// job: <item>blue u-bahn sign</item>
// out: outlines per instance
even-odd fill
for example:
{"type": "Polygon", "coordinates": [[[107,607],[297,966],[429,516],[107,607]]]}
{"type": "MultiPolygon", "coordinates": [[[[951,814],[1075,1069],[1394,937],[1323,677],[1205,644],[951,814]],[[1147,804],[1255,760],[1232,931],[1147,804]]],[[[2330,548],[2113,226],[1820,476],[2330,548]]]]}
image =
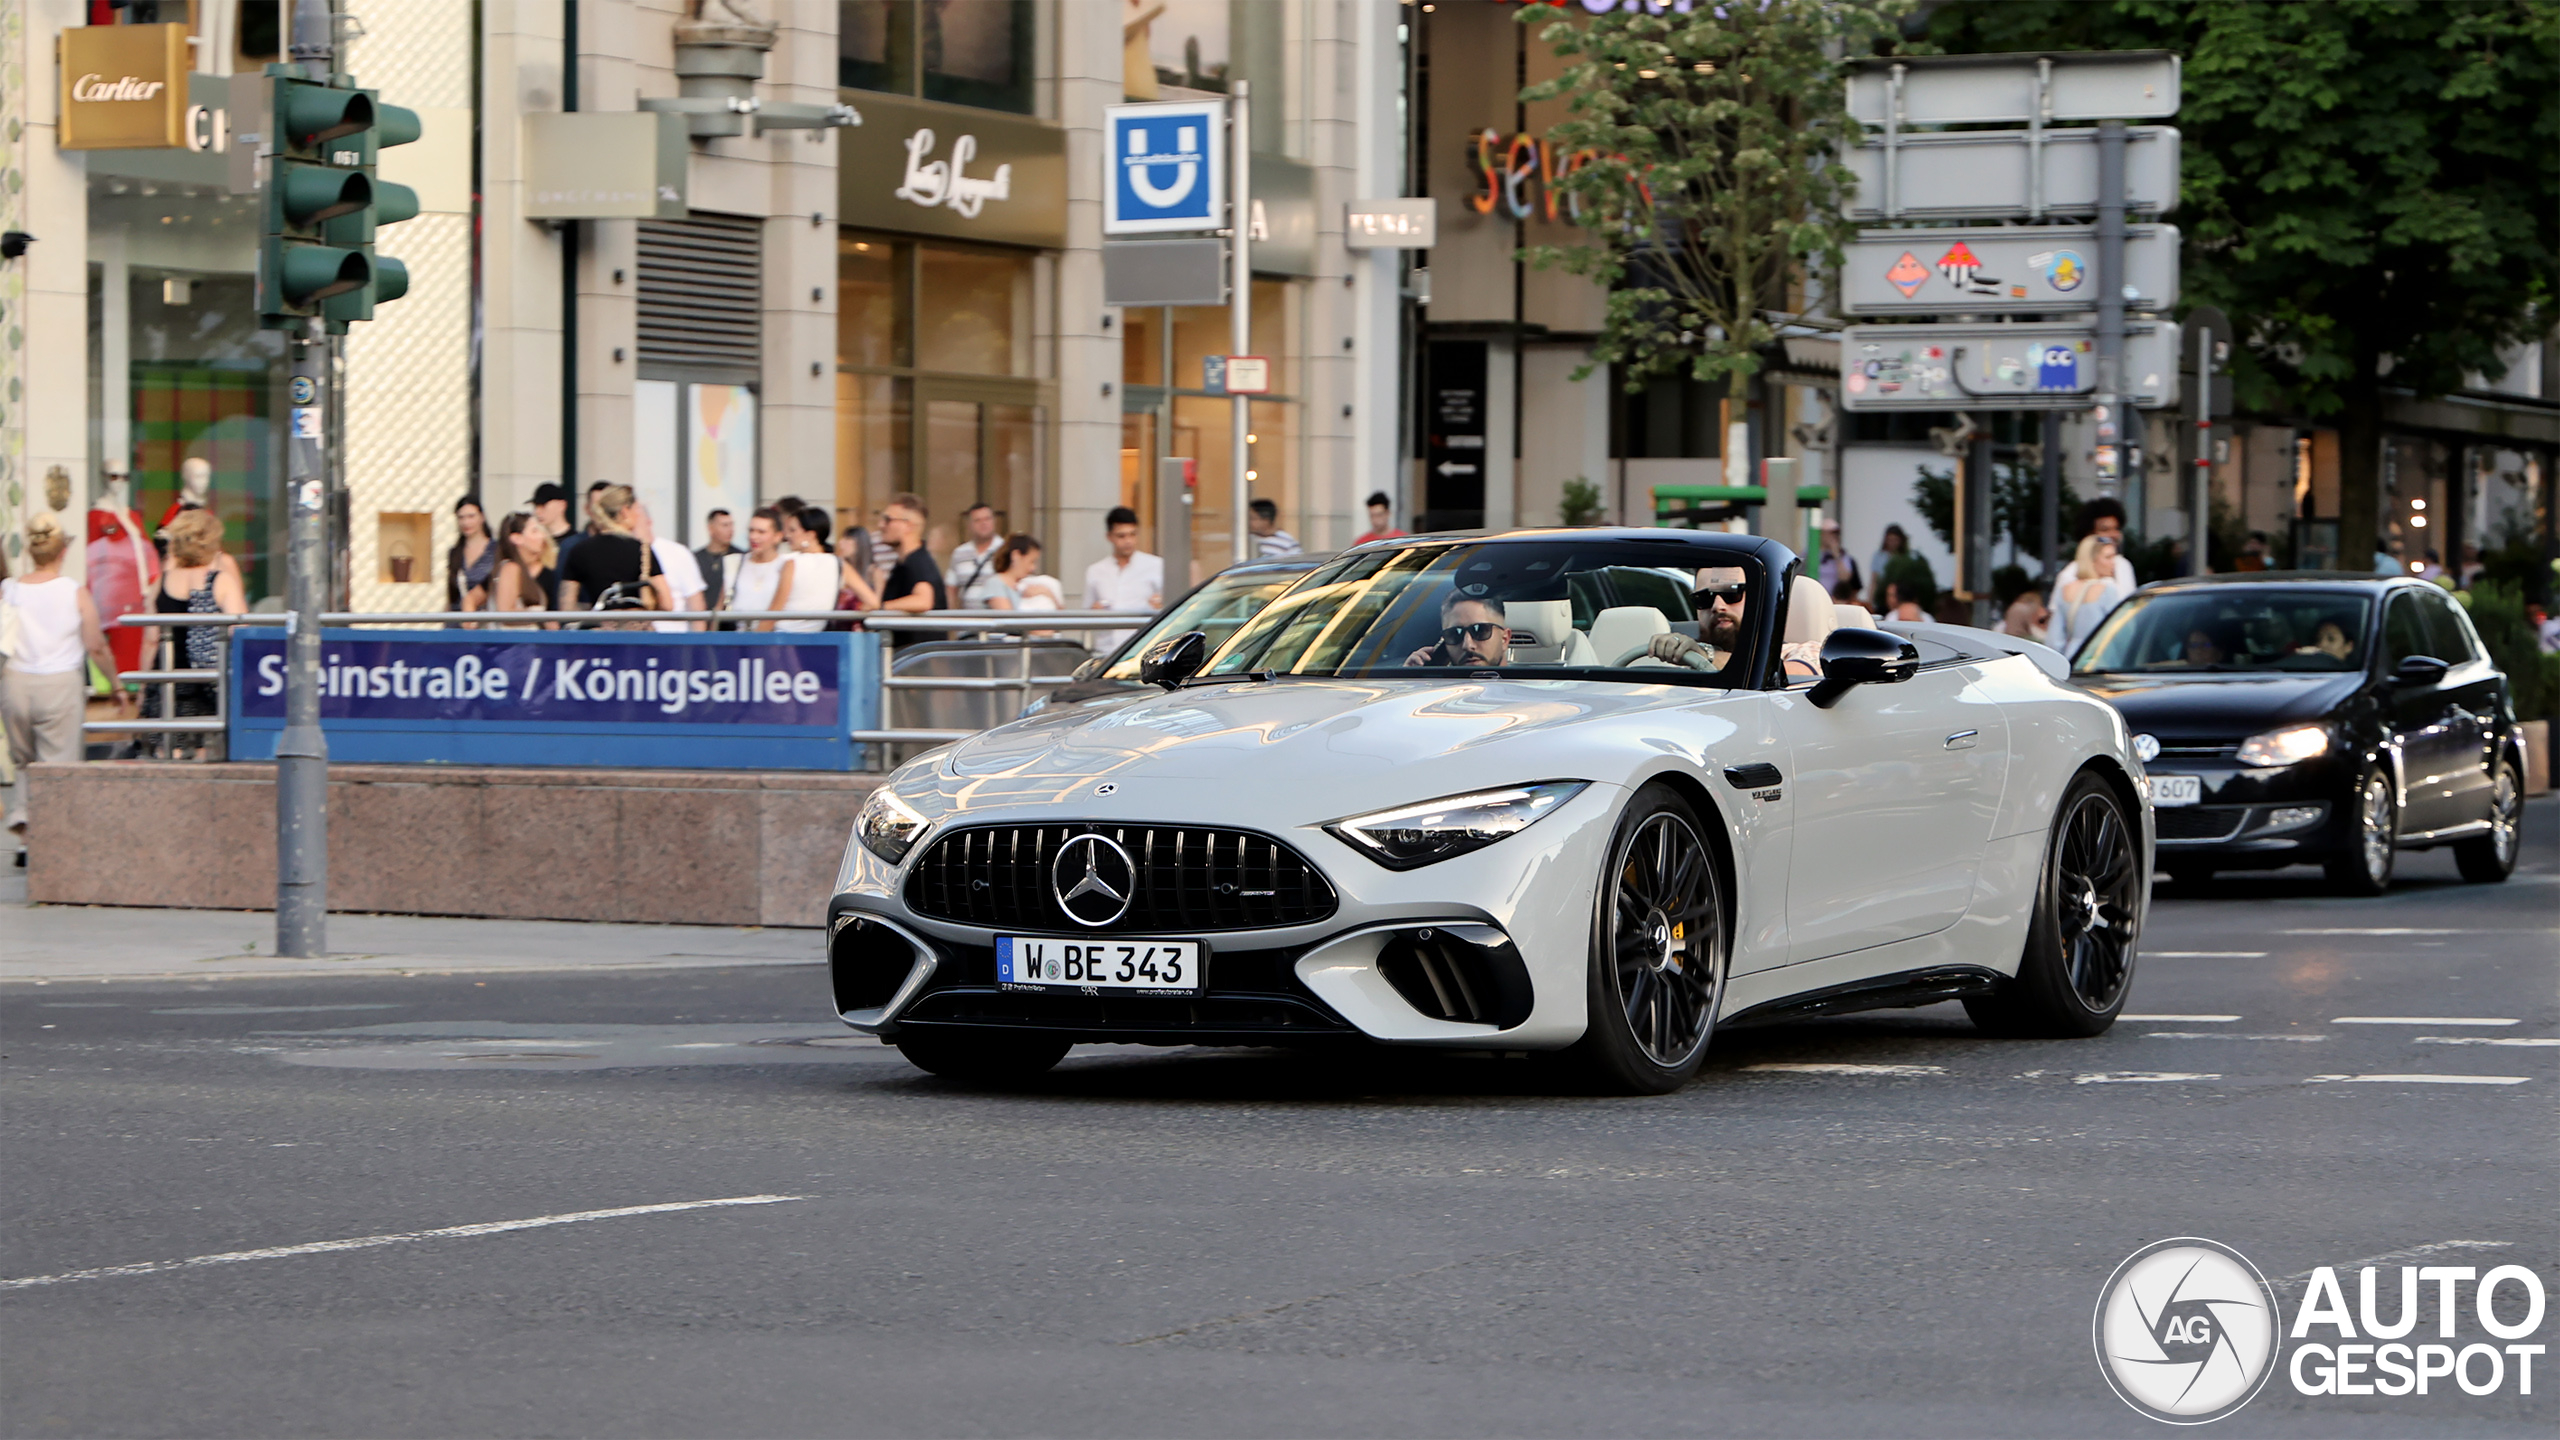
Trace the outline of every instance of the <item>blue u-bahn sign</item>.
{"type": "MultiPolygon", "coordinates": [[[[351,762],[669,768],[850,769],[858,756],[849,732],[876,726],[880,644],[877,635],[849,634],[331,630],[323,631],[320,681],[323,728],[332,758],[351,762]]],[[[280,629],[237,630],[226,701],[233,759],[271,760],[285,720],[285,635],[280,629]]]]}
{"type": "Polygon", "coordinates": [[[1209,230],[1223,225],[1226,177],[1225,101],[1187,101],[1106,107],[1105,234],[1114,235],[1209,230]]]}

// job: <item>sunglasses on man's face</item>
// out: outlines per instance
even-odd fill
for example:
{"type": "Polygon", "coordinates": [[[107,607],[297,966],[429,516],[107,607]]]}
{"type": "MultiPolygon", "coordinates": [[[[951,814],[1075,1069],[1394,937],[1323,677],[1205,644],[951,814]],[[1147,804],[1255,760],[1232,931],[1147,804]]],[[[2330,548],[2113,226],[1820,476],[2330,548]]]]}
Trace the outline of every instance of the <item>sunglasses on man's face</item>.
{"type": "Polygon", "coordinates": [[[1700,587],[1695,593],[1702,599],[1731,606],[1740,606],[1746,597],[1747,588],[1744,584],[1735,584],[1700,587]]]}
{"type": "Polygon", "coordinates": [[[1507,633],[1507,626],[1497,622],[1477,622],[1444,628],[1439,635],[1443,645],[1455,645],[1463,639],[1471,639],[1480,643],[1488,641],[1496,635],[1507,633]]]}

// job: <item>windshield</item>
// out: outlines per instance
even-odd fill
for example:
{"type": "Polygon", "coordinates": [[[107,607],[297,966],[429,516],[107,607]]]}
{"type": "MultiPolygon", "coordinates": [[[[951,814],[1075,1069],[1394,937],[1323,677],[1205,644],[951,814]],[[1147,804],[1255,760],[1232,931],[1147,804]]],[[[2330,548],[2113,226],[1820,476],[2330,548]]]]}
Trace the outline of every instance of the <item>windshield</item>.
{"type": "Polygon", "coordinates": [[[1699,560],[1737,559],[1690,543],[1618,540],[1464,541],[1355,552],[1324,566],[1250,620],[1203,670],[1208,676],[1264,673],[1356,677],[1417,676],[1449,671],[1535,678],[1594,677],[1744,686],[1753,672],[1745,614],[1766,590],[1759,567],[1693,568],[1699,560]]]}
{"type": "Polygon", "coordinates": [[[1103,672],[1105,678],[1135,682],[1146,651],[1164,639],[1196,630],[1206,634],[1211,653],[1230,639],[1245,622],[1308,572],[1301,570],[1273,572],[1249,572],[1215,576],[1139,632],[1103,672]]]}
{"type": "Polygon", "coordinates": [[[2113,612],[2076,658],[2074,672],[2341,672],[2360,668],[2370,616],[2370,598],[2357,593],[2305,591],[2248,585],[2140,594],[2113,612]]]}

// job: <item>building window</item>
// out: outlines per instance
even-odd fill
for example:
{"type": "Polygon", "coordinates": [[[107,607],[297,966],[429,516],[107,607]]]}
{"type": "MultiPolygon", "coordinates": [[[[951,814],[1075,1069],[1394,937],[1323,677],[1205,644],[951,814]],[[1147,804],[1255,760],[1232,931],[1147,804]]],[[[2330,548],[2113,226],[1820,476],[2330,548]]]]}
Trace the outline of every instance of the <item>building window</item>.
{"type": "Polygon", "coordinates": [[[1037,26],[1030,0],[840,0],[839,84],[845,88],[876,90],[962,105],[1027,114],[1034,110],[1034,54],[1037,26]]]}

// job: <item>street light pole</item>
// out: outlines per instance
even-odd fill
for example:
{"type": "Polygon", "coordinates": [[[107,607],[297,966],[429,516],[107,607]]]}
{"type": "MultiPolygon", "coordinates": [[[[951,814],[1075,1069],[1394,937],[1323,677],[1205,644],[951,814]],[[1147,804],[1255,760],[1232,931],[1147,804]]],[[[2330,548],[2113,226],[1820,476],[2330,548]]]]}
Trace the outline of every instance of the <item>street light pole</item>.
{"type": "MultiPolygon", "coordinates": [[[[1251,157],[1249,83],[1240,79],[1233,81],[1230,101],[1231,149],[1229,186],[1232,233],[1230,295],[1231,357],[1251,353],[1251,269],[1249,252],[1252,215],[1250,177],[1251,157]]],[[[1232,559],[1239,564],[1251,557],[1251,537],[1247,523],[1250,503],[1249,462],[1250,398],[1239,393],[1231,399],[1232,559]]],[[[1226,372],[1230,386],[1235,378],[1232,357],[1226,372]]]]}
{"type": "MultiPolygon", "coordinates": [[[[326,955],[326,831],[327,745],[320,723],[321,617],[328,574],[329,428],[326,324],[315,314],[290,339],[289,428],[286,449],[289,524],[286,719],[276,750],[277,844],[276,954],[312,959],[326,955]]],[[[309,80],[327,81],[334,49],[331,16],[325,0],[294,0],[291,56],[309,80]]],[[[272,152],[283,149],[271,135],[266,142],[272,152]]]]}

